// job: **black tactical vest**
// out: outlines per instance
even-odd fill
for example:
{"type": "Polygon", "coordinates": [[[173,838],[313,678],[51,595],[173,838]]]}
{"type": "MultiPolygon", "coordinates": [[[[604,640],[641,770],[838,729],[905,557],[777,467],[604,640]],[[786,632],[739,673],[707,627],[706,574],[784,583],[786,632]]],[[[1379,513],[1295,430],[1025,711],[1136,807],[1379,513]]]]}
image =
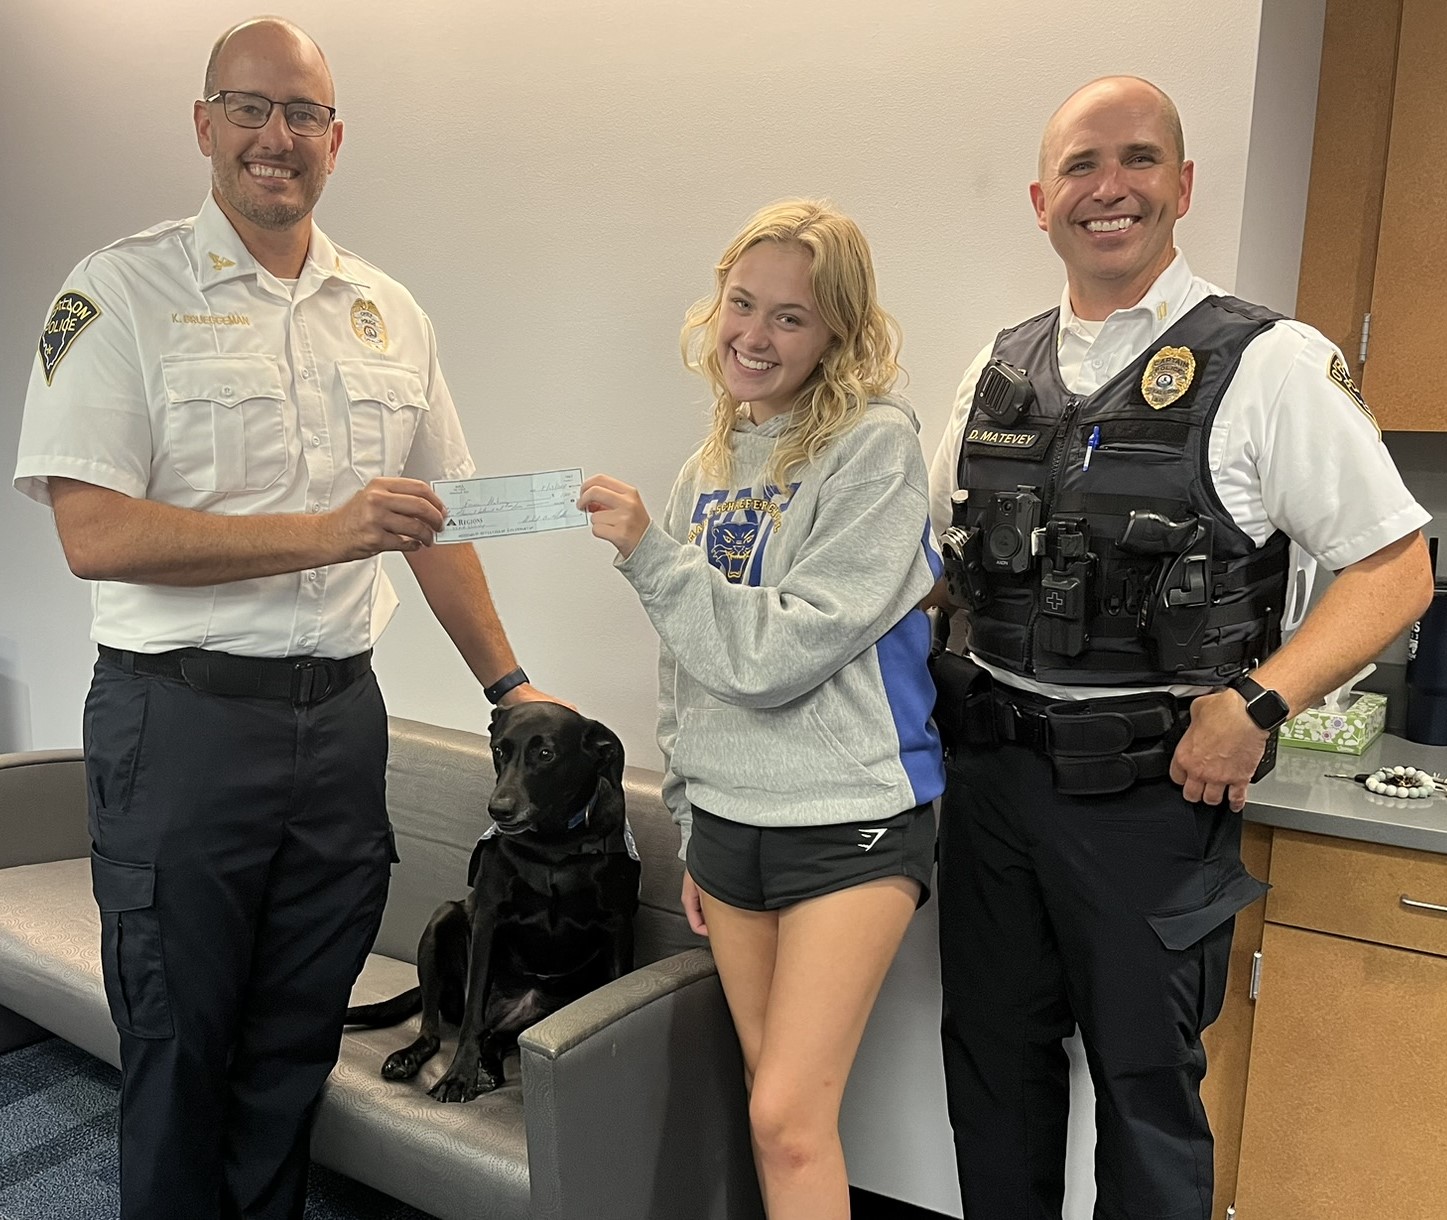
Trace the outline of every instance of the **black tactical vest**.
{"type": "Polygon", "coordinates": [[[988,414],[985,377],[961,445],[958,486],[969,491],[967,511],[977,602],[970,614],[970,649],[984,661],[1050,683],[1100,685],[1222,684],[1268,655],[1280,643],[1280,623],[1288,579],[1289,540],[1278,530],[1260,549],[1235,523],[1217,496],[1208,466],[1208,438],[1213,418],[1248,343],[1281,316],[1233,297],[1209,297],[1182,317],[1147,351],[1089,397],[1073,394],[1062,384],[1057,359],[1058,308],[1000,334],[992,355],[1027,373],[1034,397],[1021,416],[988,414]]]}

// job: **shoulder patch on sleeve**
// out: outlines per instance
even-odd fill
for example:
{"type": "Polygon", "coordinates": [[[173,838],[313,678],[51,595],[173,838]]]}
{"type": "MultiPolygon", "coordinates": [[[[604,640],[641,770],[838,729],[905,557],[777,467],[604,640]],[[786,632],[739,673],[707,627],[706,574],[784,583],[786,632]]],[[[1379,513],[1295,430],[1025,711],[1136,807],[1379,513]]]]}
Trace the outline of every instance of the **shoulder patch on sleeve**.
{"type": "Polygon", "coordinates": [[[1347,394],[1360,411],[1366,416],[1376,430],[1380,440],[1381,434],[1380,427],[1353,380],[1344,361],[1339,353],[1333,353],[1328,370],[1328,378],[1347,394]]]}
{"type": "Polygon", "coordinates": [[[101,313],[99,307],[82,293],[71,290],[62,293],[56,302],[40,338],[38,351],[47,385],[51,384],[56,368],[75,340],[101,313]]]}

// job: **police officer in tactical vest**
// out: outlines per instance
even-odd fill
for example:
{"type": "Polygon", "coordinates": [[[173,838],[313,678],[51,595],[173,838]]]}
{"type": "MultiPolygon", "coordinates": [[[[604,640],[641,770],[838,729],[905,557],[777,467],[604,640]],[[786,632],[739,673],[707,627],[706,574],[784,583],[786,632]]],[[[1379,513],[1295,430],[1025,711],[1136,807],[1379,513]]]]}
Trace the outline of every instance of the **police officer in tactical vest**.
{"type": "Polygon", "coordinates": [[[968,370],[931,473],[932,511],[944,545],[954,637],[937,660],[938,719],[949,753],[949,783],[941,814],[939,879],[946,1077],[967,1220],[1059,1220],[1063,1198],[1069,1064],[1061,1041],[1079,1026],[1097,1096],[1096,1220],[1210,1220],[1213,1143],[1198,1089],[1206,1068],[1200,1037],[1222,1004],[1234,915],[1266,890],[1240,864],[1241,813],[1250,783],[1271,768],[1277,727],[1372,659],[1427,606],[1432,581],[1419,527],[1429,518],[1404,487],[1338,350],[1314,329],[1238,299],[1194,276],[1173,243],[1174,224],[1190,207],[1194,177],[1174,104],[1148,81],[1123,77],[1095,80],[1068,98],[1047,123],[1031,197],[1038,222],[1066,266],[1061,305],[1001,333],[968,370]],[[1286,645],[1280,628],[1293,574],[1291,541],[1338,576],[1286,645]]]}

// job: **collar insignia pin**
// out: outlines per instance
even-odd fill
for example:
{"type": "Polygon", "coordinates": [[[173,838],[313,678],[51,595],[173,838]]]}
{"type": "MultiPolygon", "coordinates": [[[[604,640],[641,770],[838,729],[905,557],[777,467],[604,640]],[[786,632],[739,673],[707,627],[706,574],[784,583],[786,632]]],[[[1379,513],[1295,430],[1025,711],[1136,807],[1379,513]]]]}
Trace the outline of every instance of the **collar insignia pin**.
{"type": "Polygon", "coordinates": [[[234,261],[212,252],[207,252],[210,259],[214,270],[218,272],[237,265],[234,261]]]}

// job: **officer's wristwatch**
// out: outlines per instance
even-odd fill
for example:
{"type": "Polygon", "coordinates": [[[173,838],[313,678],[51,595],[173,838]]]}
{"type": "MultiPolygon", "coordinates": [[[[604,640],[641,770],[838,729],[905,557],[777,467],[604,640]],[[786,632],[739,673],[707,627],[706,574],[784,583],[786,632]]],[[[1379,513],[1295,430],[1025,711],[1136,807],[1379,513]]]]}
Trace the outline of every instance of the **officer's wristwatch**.
{"type": "Polygon", "coordinates": [[[1245,699],[1247,713],[1257,726],[1268,733],[1275,732],[1289,717],[1289,705],[1277,691],[1263,687],[1248,674],[1244,674],[1229,685],[1245,699]]]}

